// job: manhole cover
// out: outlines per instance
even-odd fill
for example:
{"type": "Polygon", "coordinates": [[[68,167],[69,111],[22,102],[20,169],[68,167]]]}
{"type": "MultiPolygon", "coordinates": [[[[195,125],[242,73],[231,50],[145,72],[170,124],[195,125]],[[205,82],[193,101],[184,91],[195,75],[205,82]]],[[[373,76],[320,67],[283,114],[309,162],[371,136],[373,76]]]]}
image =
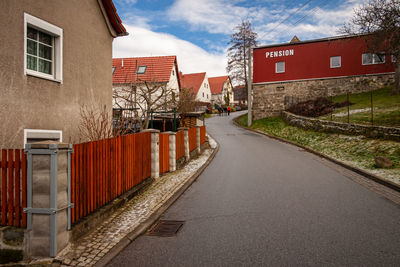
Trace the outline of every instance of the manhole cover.
{"type": "Polygon", "coordinates": [[[152,226],[147,232],[146,235],[156,236],[167,237],[174,236],[184,224],[184,221],[161,220],[160,220],[152,226]]]}

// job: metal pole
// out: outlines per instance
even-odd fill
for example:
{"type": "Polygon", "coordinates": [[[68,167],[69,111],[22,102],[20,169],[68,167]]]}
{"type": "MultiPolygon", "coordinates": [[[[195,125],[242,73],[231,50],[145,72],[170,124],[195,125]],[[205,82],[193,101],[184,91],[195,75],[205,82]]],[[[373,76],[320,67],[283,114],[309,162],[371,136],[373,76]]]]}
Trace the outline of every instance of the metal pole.
{"type": "Polygon", "coordinates": [[[177,129],[176,125],[177,127],[176,122],[176,108],[173,109],[174,113],[174,132],[176,132],[176,127],[177,129]]]}
{"type": "Polygon", "coordinates": [[[251,45],[249,41],[249,48],[248,56],[249,54],[248,63],[248,84],[247,82],[248,90],[248,126],[251,126],[252,124],[252,102],[251,95],[252,97],[251,87],[252,89],[251,83],[252,85],[251,76],[251,57],[252,59],[251,52],[251,45]]]}
{"type": "MultiPolygon", "coordinates": [[[[330,115],[331,122],[333,119],[333,106],[331,109],[331,115],[330,113],[331,117],[330,115]]],[[[333,96],[331,96],[331,102],[333,105],[333,96]]]]}
{"type": "Polygon", "coordinates": [[[153,110],[150,111],[151,117],[150,126],[153,130],[153,110]]]}
{"type": "Polygon", "coordinates": [[[371,124],[374,125],[374,120],[373,105],[373,92],[372,90],[370,95],[371,107],[371,124]]]}
{"type": "Polygon", "coordinates": [[[348,111],[347,118],[347,123],[349,123],[350,113],[349,114],[350,109],[349,94],[349,92],[347,92],[347,105],[348,103],[347,110],[348,111]]]}

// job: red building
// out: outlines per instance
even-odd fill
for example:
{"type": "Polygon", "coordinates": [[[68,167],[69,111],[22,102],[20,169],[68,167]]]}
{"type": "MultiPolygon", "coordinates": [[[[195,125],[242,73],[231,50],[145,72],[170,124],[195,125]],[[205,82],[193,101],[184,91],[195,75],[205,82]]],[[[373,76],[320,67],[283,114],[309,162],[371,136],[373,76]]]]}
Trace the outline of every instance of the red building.
{"type": "Polygon", "coordinates": [[[320,96],[336,95],[341,93],[373,90],[378,86],[389,84],[393,78],[394,68],[393,59],[387,55],[379,55],[368,53],[364,36],[340,36],[320,39],[271,45],[254,48],[253,53],[253,72],[254,102],[256,118],[279,114],[280,111],[286,108],[288,104],[320,96]],[[367,87],[365,80],[375,81],[373,83],[369,82],[367,87]]]}

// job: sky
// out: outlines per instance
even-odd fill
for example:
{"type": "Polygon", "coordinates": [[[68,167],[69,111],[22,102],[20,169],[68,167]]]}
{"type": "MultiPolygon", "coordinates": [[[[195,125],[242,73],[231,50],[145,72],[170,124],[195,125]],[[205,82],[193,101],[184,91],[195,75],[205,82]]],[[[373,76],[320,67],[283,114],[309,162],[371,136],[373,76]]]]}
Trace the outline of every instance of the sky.
{"type": "Polygon", "coordinates": [[[354,9],[365,3],[366,0],[254,0],[175,0],[171,1],[163,0],[113,0],[123,24],[129,32],[129,36],[114,38],[113,47],[113,58],[176,55],[179,69],[184,73],[207,72],[208,77],[226,75],[227,58],[226,56],[229,45],[230,35],[235,31],[235,27],[243,20],[250,20],[254,31],[258,34],[258,44],[263,45],[289,42],[295,34],[300,40],[307,40],[332,36],[340,35],[339,29],[344,23],[349,21],[354,13],[354,9]]]}

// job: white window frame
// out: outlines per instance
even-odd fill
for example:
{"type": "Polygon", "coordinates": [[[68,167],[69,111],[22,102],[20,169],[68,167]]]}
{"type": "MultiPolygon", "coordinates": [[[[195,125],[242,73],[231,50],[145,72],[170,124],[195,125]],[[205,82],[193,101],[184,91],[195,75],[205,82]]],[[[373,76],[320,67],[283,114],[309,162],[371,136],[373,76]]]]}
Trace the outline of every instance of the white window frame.
{"type": "Polygon", "coordinates": [[[367,65],[384,64],[386,61],[386,56],[382,51],[383,58],[383,62],[376,62],[375,60],[377,56],[378,58],[378,55],[374,53],[363,53],[362,56],[362,65],[367,65]],[[368,55],[366,54],[372,55],[372,63],[364,63],[363,58],[364,55],[368,55]]]}
{"type": "Polygon", "coordinates": [[[26,13],[24,13],[24,74],[62,83],[63,79],[63,52],[63,29],[60,28],[43,20],[26,13]],[[52,68],[53,70],[51,75],[36,71],[27,69],[27,30],[28,26],[37,30],[48,34],[52,36],[54,44],[53,51],[53,57],[52,68]]]}
{"type": "Polygon", "coordinates": [[[145,74],[147,67],[148,66],[142,65],[138,67],[136,74],[145,74]]]}
{"type": "Polygon", "coordinates": [[[278,73],[284,73],[285,71],[285,61],[279,61],[281,62],[276,62],[275,65],[275,72],[278,73]],[[283,63],[283,71],[278,71],[278,65],[279,63],[283,63]]]}
{"type": "Polygon", "coordinates": [[[396,61],[396,57],[393,55],[391,55],[391,59],[392,63],[395,63],[396,61]]]}
{"type": "Polygon", "coordinates": [[[330,57],[330,68],[340,68],[341,66],[341,56],[334,56],[330,57]],[[333,65],[333,61],[335,58],[339,58],[339,65],[335,66],[333,65]]]}
{"type": "MultiPolygon", "coordinates": [[[[62,142],[62,131],[60,130],[53,130],[35,129],[24,129],[24,148],[27,143],[27,141],[30,137],[28,136],[31,134],[43,135],[45,136],[47,134],[51,135],[58,134],[59,136],[59,142],[62,142]]],[[[43,137],[43,140],[47,140],[46,137],[43,137]]],[[[50,138],[49,136],[49,139],[53,139],[55,138],[50,138]]],[[[39,138],[37,139],[42,139],[40,138],[39,138]]]]}

